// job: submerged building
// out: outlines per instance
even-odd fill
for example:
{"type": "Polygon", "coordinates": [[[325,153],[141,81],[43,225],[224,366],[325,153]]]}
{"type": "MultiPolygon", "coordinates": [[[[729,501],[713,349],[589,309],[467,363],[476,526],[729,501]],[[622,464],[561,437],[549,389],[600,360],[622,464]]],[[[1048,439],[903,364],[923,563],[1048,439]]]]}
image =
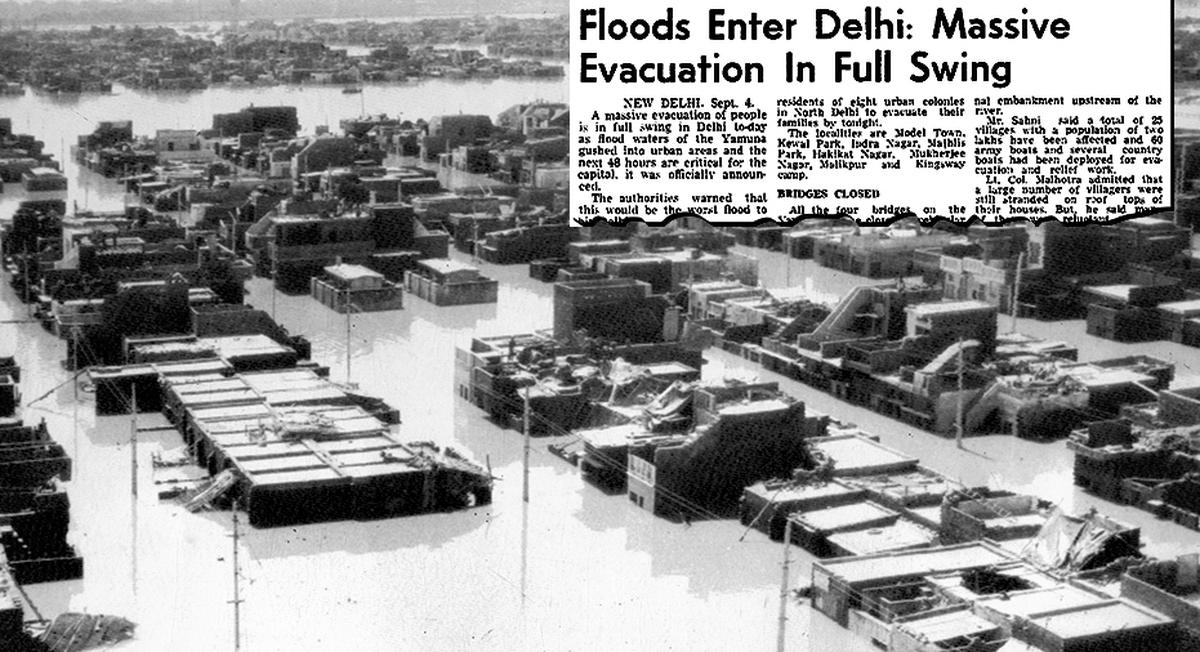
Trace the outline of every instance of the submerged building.
{"type": "Polygon", "coordinates": [[[684,349],[673,343],[624,344],[602,339],[560,340],[543,334],[519,334],[489,338],[474,338],[468,348],[459,348],[456,358],[456,380],[458,395],[488,412],[492,418],[504,423],[521,419],[528,404],[532,432],[536,434],[562,434],[573,429],[594,425],[593,414],[600,404],[610,400],[615,392],[660,392],[675,380],[698,380],[702,357],[700,352],[684,349]]]}
{"type": "MultiPolygon", "coordinates": [[[[399,423],[399,414],[381,401],[343,388],[323,378],[318,368],[296,366],[294,358],[274,364],[241,365],[236,373],[227,347],[218,358],[181,354],[183,359],[145,362],[117,369],[94,371],[99,403],[107,398],[128,405],[136,398],[136,410],[161,410],[181,434],[195,462],[209,473],[209,489],[192,493],[212,500],[237,501],[255,526],[272,526],[330,520],[375,518],[487,504],[491,499],[491,475],[455,451],[424,443],[407,443],[397,438],[388,424],[399,423]]],[[[136,348],[135,355],[143,358],[166,354],[153,346],[136,348]]]]}
{"type": "Polygon", "coordinates": [[[1172,364],[1145,355],[1075,364],[1075,350],[1061,343],[1042,341],[1018,334],[997,334],[996,307],[981,301],[938,302],[932,287],[899,285],[857,287],[809,332],[797,332],[794,324],[762,338],[762,346],[741,346],[742,355],[759,361],[765,367],[879,412],[943,435],[956,432],[960,419],[965,432],[1005,432],[1031,438],[1059,438],[1095,415],[1115,416],[1123,406],[1141,402],[1169,384],[1175,372],[1172,364]]]}
{"type": "Polygon", "coordinates": [[[324,268],[324,276],[311,279],[310,291],[312,296],[324,305],[340,313],[355,312],[369,312],[395,310],[403,307],[403,288],[387,280],[384,275],[360,265],[338,264],[324,268]]]}
{"type": "Polygon", "coordinates": [[[629,499],[640,507],[659,515],[696,518],[733,513],[744,488],[756,482],[790,473],[794,468],[812,466],[813,460],[804,435],[805,412],[803,403],[777,393],[756,397],[754,391],[745,392],[736,386],[699,388],[693,399],[695,429],[664,440],[643,443],[629,449],[627,477],[629,499]]]}
{"type": "Polygon", "coordinates": [[[1096,421],[1072,433],[1068,443],[1075,456],[1074,469],[1075,484],[1085,488],[1108,500],[1137,506],[1191,529],[1200,529],[1200,432],[1196,425],[1152,428],[1135,425],[1127,420],[1096,421]]]}
{"type": "Polygon", "coordinates": [[[445,232],[427,228],[415,216],[412,207],[404,205],[375,205],[360,213],[338,213],[319,204],[282,203],[260,218],[246,233],[246,244],[260,273],[273,277],[277,288],[285,292],[308,292],[312,278],[320,276],[326,267],[341,263],[362,265],[384,274],[393,282],[400,281],[404,270],[421,258],[445,258],[450,237],[445,232]],[[399,269],[395,269],[395,255],[407,253],[399,269]]]}
{"type": "Polygon", "coordinates": [[[477,268],[449,259],[428,259],[418,262],[415,270],[405,272],[405,287],[408,292],[435,305],[442,306],[493,303],[497,300],[499,288],[498,281],[482,276],[477,268]]]}
{"type": "Polygon", "coordinates": [[[1177,620],[1149,606],[1088,587],[1024,560],[990,542],[973,542],[952,546],[816,561],[812,571],[813,608],[885,651],[999,650],[1011,641],[1035,650],[1059,652],[1091,650],[1165,650],[1181,652],[1186,641],[1177,620]]]}

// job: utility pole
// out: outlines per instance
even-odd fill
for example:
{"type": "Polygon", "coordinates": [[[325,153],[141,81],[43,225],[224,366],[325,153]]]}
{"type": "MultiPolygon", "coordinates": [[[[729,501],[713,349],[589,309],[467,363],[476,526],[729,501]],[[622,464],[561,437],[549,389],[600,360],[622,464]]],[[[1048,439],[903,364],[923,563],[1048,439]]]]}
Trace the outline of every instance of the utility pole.
{"type": "Polygon", "coordinates": [[[73,375],[73,399],[77,405],[79,399],[78,390],[79,361],[78,354],[78,327],[72,325],[71,330],[71,371],[73,375]]]}
{"type": "Polygon", "coordinates": [[[240,628],[240,606],[243,601],[240,597],[240,576],[239,553],[240,523],[238,514],[239,510],[239,501],[235,500],[232,513],[233,521],[232,543],[233,547],[232,553],[233,575],[233,598],[230,602],[234,609],[234,651],[240,650],[241,635],[240,628]]]}
{"type": "Polygon", "coordinates": [[[523,390],[524,401],[523,418],[523,429],[524,433],[523,452],[522,534],[521,539],[521,593],[522,607],[524,607],[527,595],[528,571],[528,530],[529,508],[529,473],[531,414],[529,399],[529,389],[530,385],[526,385],[523,390]]]}
{"type": "Polygon", "coordinates": [[[528,536],[529,514],[529,504],[526,500],[522,505],[521,553],[520,583],[520,587],[522,606],[524,608],[527,596],[528,576],[528,536]]]}
{"type": "Polygon", "coordinates": [[[130,404],[131,424],[130,443],[131,461],[131,574],[133,593],[137,594],[137,543],[138,479],[137,440],[138,427],[137,420],[137,384],[131,384],[130,404]]]}
{"type": "Polygon", "coordinates": [[[78,327],[72,327],[72,354],[73,360],[71,373],[74,374],[72,378],[74,394],[74,399],[72,404],[73,430],[72,434],[73,444],[72,458],[76,476],[78,476],[78,471],[80,466],[79,459],[79,449],[78,445],[79,437],[79,420],[78,411],[79,407],[78,386],[79,381],[78,360],[78,327]]]}
{"type": "Polygon", "coordinates": [[[137,468],[138,461],[137,458],[137,434],[138,430],[137,415],[137,391],[136,384],[131,384],[131,402],[130,406],[131,422],[130,448],[131,452],[131,490],[135,503],[138,495],[137,468]]]}
{"type": "Polygon", "coordinates": [[[1011,332],[1015,333],[1018,329],[1019,294],[1026,254],[1023,250],[1019,255],[1015,272],[1014,282],[1011,300],[1011,332]]]}
{"type": "Polygon", "coordinates": [[[276,299],[278,292],[277,288],[278,278],[278,259],[277,250],[271,252],[272,264],[271,276],[272,280],[271,301],[271,313],[272,321],[275,321],[276,317],[276,299]]]}
{"type": "Polygon", "coordinates": [[[529,389],[530,385],[526,385],[524,389],[524,402],[523,425],[524,434],[523,457],[523,502],[529,503],[529,463],[531,444],[531,414],[529,389]]]}
{"type": "Polygon", "coordinates": [[[783,557],[780,594],[777,639],[777,652],[785,652],[786,639],[787,606],[789,593],[790,565],[791,561],[790,554],[793,521],[789,515],[786,522],[783,541],[783,557]]]}
{"type": "Polygon", "coordinates": [[[30,264],[28,242],[25,243],[23,259],[24,265],[24,298],[27,318],[31,315],[29,303],[30,299],[31,284],[30,273],[30,264]]]}
{"type": "Polygon", "coordinates": [[[472,253],[472,260],[475,265],[479,265],[478,249],[479,245],[480,227],[478,219],[473,219],[473,230],[472,253]]]}
{"type": "Polygon", "coordinates": [[[352,350],[351,331],[352,327],[351,316],[352,307],[350,290],[348,286],[344,291],[345,295],[344,300],[344,306],[346,313],[346,383],[348,387],[351,383],[351,368],[352,350]]]}
{"type": "Polygon", "coordinates": [[[961,449],[963,447],[964,423],[964,399],[963,395],[964,387],[964,338],[960,335],[958,343],[957,368],[957,387],[956,442],[957,447],[961,449]]]}

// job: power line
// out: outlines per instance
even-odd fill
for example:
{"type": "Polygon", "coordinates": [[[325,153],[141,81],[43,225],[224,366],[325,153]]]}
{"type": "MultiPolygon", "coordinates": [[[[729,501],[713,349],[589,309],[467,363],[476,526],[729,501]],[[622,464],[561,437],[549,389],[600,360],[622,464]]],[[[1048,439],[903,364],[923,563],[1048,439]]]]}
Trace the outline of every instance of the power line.
{"type": "MultiPolygon", "coordinates": [[[[656,486],[655,491],[679,505],[703,517],[718,521],[727,519],[671,490],[656,486]]],[[[541,415],[531,411],[530,419],[537,422],[544,428],[550,431],[553,435],[565,437],[574,437],[576,442],[583,440],[576,434],[565,429],[541,415]]],[[[486,388],[476,386],[475,389],[501,402],[504,406],[512,408],[520,407],[520,403],[514,400],[486,388]]],[[[622,468],[625,463],[599,451],[593,451],[594,455],[614,468],[622,468]]]]}

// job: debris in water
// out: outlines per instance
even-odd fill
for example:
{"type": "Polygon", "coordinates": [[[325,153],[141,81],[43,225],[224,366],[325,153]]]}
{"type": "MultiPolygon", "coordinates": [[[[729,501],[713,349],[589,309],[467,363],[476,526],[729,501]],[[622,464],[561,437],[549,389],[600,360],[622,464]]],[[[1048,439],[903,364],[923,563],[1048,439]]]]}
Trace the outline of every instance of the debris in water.
{"type": "Polygon", "coordinates": [[[226,469],[212,479],[207,485],[200,488],[198,492],[188,495],[184,503],[185,508],[190,512],[194,512],[211,507],[212,503],[228,492],[236,483],[237,477],[233,469],[226,469]]]}
{"type": "Polygon", "coordinates": [[[116,644],[133,637],[136,625],[130,621],[121,617],[104,615],[94,615],[68,612],[56,617],[40,638],[53,652],[73,652],[116,644]]]}

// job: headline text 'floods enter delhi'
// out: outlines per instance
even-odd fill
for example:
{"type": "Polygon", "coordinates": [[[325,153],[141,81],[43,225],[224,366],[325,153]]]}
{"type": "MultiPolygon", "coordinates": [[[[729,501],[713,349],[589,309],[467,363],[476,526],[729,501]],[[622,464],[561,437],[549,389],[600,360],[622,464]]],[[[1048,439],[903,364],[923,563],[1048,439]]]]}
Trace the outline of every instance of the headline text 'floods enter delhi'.
{"type": "MultiPolygon", "coordinates": [[[[720,61],[720,53],[701,54],[696,61],[668,62],[603,62],[595,51],[580,54],[580,83],[763,83],[764,67],[760,62],[720,61]]],[[[942,8],[936,9],[932,39],[1064,39],[1070,35],[1070,23],[1064,18],[968,18],[960,7],[949,14],[942,8]]],[[[593,35],[599,40],[686,40],[691,38],[690,18],[675,18],[674,8],[667,8],[665,17],[652,21],[642,18],[632,20],[608,19],[605,8],[581,10],[580,39],[585,42],[593,35]]],[[[896,9],[896,18],[884,18],[881,7],[865,8],[863,19],[845,18],[830,9],[815,10],[814,39],[910,39],[913,25],[902,18],[903,9],[896,9]]],[[[914,71],[909,78],[914,82],[939,81],[986,82],[997,88],[1008,87],[1011,77],[1011,62],[968,61],[968,52],[961,52],[961,61],[934,61],[926,51],[912,52],[910,59],[914,71]]],[[[754,11],[748,19],[726,19],[724,9],[709,9],[707,37],[712,41],[741,40],[791,40],[798,25],[797,19],[762,18],[754,11]]],[[[891,82],[891,50],[885,50],[882,59],[860,71],[850,52],[837,52],[833,81],[891,82]]],[[[793,53],[786,53],[787,82],[814,81],[816,73],[812,63],[794,61],[793,53]]]]}
{"type": "MultiPolygon", "coordinates": [[[[1065,17],[1031,18],[1027,8],[1021,8],[1021,17],[996,17],[988,18],[968,17],[961,7],[947,13],[945,8],[938,7],[934,15],[933,39],[1006,40],[1039,40],[1049,38],[1061,40],[1070,37],[1071,25],[1065,17]]],[[[593,35],[598,40],[687,40],[691,38],[690,18],[676,18],[674,8],[667,8],[665,16],[652,21],[644,18],[636,18],[630,21],[620,18],[609,20],[605,8],[581,10],[579,40],[588,41],[593,35]]],[[[896,18],[885,18],[881,7],[863,9],[863,18],[844,18],[832,9],[815,9],[813,37],[817,40],[840,38],[855,40],[907,39],[915,25],[903,19],[904,9],[895,9],[896,18]]],[[[761,18],[757,12],[751,12],[748,19],[727,18],[725,9],[709,9],[707,39],[713,41],[752,40],[795,40],[799,19],[761,18]]]]}

